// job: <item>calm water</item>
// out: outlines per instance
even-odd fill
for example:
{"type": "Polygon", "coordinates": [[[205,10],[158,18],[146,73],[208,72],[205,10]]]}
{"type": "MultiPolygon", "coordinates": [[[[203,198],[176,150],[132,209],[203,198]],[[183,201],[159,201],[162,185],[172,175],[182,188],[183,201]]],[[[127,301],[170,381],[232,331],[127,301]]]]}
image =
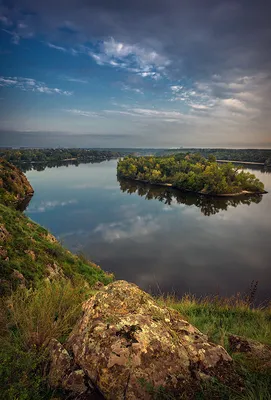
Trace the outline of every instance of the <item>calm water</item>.
{"type": "Polygon", "coordinates": [[[271,174],[256,169],[252,170],[265,184],[266,188],[270,193],[261,197],[237,199],[221,199],[217,200],[191,195],[187,195],[167,189],[157,188],[152,189],[145,185],[137,185],[126,182],[118,182],[116,175],[116,159],[98,164],[83,164],[76,166],[47,168],[43,171],[28,171],[27,176],[35,190],[35,194],[26,212],[34,220],[46,227],[74,252],[82,252],[106,270],[114,273],[117,279],[124,279],[134,282],[144,289],[155,293],[164,292],[173,292],[180,296],[187,291],[197,295],[214,294],[228,295],[246,291],[252,281],[259,281],[257,296],[258,302],[271,297],[271,174]]]}

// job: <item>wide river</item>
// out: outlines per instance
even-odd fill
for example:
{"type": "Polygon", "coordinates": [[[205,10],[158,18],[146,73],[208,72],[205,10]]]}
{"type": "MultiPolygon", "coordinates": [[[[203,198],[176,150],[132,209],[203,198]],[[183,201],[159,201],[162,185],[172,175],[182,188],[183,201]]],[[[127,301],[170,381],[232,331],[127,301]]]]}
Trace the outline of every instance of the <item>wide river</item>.
{"type": "Polygon", "coordinates": [[[123,279],[136,283],[142,288],[152,293],[173,293],[180,296],[188,292],[199,296],[209,294],[231,295],[248,291],[252,282],[258,281],[257,301],[262,302],[271,296],[271,174],[262,172],[256,168],[248,171],[255,173],[264,184],[269,193],[263,196],[251,198],[215,199],[186,194],[163,188],[151,188],[145,185],[136,185],[126,181],[118,182],[116,175],[116,159],[100,163],[75,165],[47,168],[43,171],[28,171],[26,174],[35,190],[35,194],[26,212],[32,219],[50,230],[68,248],[74,252],[81,252],[106,270],[114,273],[117,279],[123,279]]]}

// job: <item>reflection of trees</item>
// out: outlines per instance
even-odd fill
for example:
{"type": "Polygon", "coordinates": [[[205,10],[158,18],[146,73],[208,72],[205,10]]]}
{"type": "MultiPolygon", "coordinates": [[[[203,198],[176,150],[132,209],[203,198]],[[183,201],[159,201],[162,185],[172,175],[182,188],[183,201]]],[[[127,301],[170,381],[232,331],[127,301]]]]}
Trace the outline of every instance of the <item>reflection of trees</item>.
{"type": "Polygon", "coordinates": [[[262,195],[248,195],[232,197],[218,197],[199,195],[181,191],[166,187],[150,185],[144,183],[121,179],[119,181],[121,191],[131,194],[136,193],[140,196],[148,200],[156,199],[167,205],[171,205],[172,201],[190,206],[196,205],[205,216],[215,215],[221,211],[226,211],[229,206],[236,207],[241,204],[249,205],[252,203],[259,203],[262,199],[262,195]]]}
{"type": "Polygon", "coordinates": [[[56,168],[64,166],[68,167],[68,166],[72,165],[77,166],[80,164],[91,164],[100,163],[106,160],[101,159],[103,160],[83,161],[72,160],[68,161],[52,161],[48,162],[28,163],[30,162],[22,163],[15,163],[17,162],[13,163],[24,172],[31,171],[29,170],[43,171],[47,168],[56,168]]]}

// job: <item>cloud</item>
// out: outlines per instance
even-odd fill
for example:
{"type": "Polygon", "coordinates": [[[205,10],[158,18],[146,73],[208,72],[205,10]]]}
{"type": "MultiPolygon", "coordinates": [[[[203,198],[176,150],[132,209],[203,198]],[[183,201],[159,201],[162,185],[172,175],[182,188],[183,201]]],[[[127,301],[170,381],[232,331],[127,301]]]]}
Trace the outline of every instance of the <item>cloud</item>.
{"type": "Polygon", "coordinates": [[[80,110],[78,109],[66,109],[64,111],[77,116],[82,116],[90,118],[95,117],[99,117],[99,113],[98,115],[96,112],[80,110]]]}
{"type": "Polygon", "coordinates": [[[158,53],[152,49],[147,49],[136,44],[128,44],[124,42],[116,41],[112,36],[110,39],[102,41],[99,45],[97,51],[89,51],[89,54],[98,65],[108,65],[117,68],[125,69],[130,72],[138,75],[144,78],[148,77],[156,80],[161,78],[167,66],[169,66],[170,62],[166,57],[158,53]]]}
{"type": "Polygon", "coordinates": [[[49,43],[46,43],[47,46],[53,49],[55,49],[63,52],[67,52],[67,49],[63,48],[65,47],[58,46],[48,42],[49,43]]]}
{"type": "Polygon", "coordinates": [[[125,91],[129,91],[140,94],[144,94],[143,90],[139,88],[135,88],[130,86],[123,83],[121,86],[122,90],[125,91]]]}
{"type": "Polygon", "coordinates": [[[80,51],[73,48],[67,48],[60,46],[54,44],[49,42],[44,42],[44,44],[50,48],[57,50],[64,53],[68,53],[74,56],[78,55],[80,51]]]}
{"type": "Polygon", "coordinates": [[[59,89],[60,88],[52,88],[48,87],[45,83],[41,82],[38,81],[32,78],[16,77],[6,77],[0,76],[0,87],[4,87],[17,88],[24,91],[30,91],[48,94],[58,94],[62,95],[69,96],[73,93],[72,92],[59,89]]]}
{"type": "Polygon", "coordinates": [[[65,78],[64,79],[70,82],[72,82],[86,84],[88,83],[88,80],[84,79],[77,78],[67,77],[65,78]]]}
{"type": "Polygon", "coordinates": [[[124,240],[132,238],[135,239],[140,239],[159,230],[160,228],[159,224],[155,221],[151,215],[147,215],[143,217],[138,216],[128,219],[123,222],[104,223],[100,224],[94,229],[94,233],[100,233],[104,241],[111,243],[118,240],[124,240]]]}
{"type": "Polygon", "coordinates": [[[28,212],[31,213],[41,213],[52,210],[59,207],[64,207],[68,205],[75,204],[77,203],[77,200],[73,199],[66,201],[51,200],[53,201],[41,201],[40,204],[33,206],[30,205],[28,208],[28,212]]]}

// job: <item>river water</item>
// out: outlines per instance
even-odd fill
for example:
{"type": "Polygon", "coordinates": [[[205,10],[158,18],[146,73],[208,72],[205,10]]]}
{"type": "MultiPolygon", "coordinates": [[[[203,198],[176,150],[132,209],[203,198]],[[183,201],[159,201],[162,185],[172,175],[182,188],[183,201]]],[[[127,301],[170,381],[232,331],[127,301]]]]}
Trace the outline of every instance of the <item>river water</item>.
{"type": "Polygon", "coordinates": [[[71,251],[82,253],[98,264],[105,270],[114,273],[117,279],[124,279],[135,283],[145,290],[155,294],[168,293],[180,296],[188,292],[198,296],[219,294],[227,296],[248,291],[252,282],[258,281],[257,301],[261,302],[271,297],[271,174],[263,172],[258,168],[248,169],[263,181],[269,193],[260,197],[226,198],[217,199],[181,193],[168,188],[150,187],[143,184],[138,185],[125,181],[118,181],[116,175],[116,159],[100,163],[73,165],[48,168],[42,171],[29,170],[26,174],[35,190],[35,194],[26,211],[30,218],[47,228],[71,251]]]}

